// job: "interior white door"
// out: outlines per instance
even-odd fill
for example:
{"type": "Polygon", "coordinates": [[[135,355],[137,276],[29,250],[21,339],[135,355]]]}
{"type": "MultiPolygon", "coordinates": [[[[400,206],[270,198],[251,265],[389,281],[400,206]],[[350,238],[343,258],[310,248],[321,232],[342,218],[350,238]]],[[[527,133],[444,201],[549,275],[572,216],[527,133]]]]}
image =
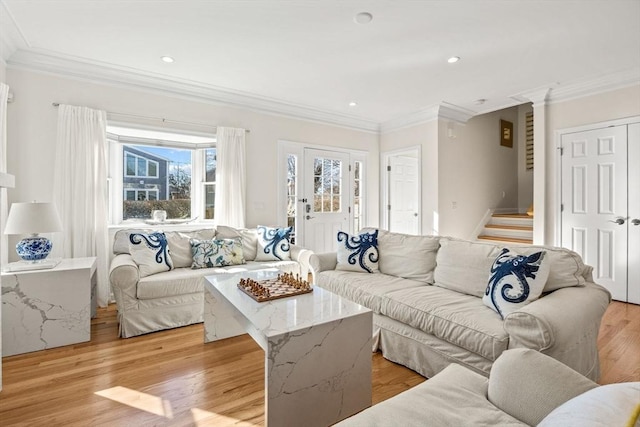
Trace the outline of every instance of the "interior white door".
{"type": "Polygon", "coordinates": [[[623,125],[562,135],[561,185],[562,215],[561,222],[562,245],[579,253],[586,264],[593,266],[595,281],[604,286],[611,292],[615,300],[627,301],[627,266],[628,262],[627,243],[628,219],[627,208],[628,181],[627,160],[627,126],[623,125]]]}
{"type": "Polygon", "coordinates": [[[418,158],[404,155],[397,155],[389,157],[389,166],[388,170],[389,176],[389,230],[395,232],[409,234],[420,234],[420,203],[418,158]]]}
{"type": "Polygon", "coordinates": [[[640,123],[628,125],[628,201],[630,221],[628,227],[628,280],[627,301],[636,304],[640,304],[640,123]]]}
{"type": "Polygon", "coordinates": [[[348,153],[344,153],[313,149],[305,149],[304,154],[304,193],[307,201],[303,206],[304,240],[304,247],[319,253],[337,251],[337,231],[350,232],[350,214],[349,210],[351,190],[348,169],[350,162],[350,157],[348,153]]]}

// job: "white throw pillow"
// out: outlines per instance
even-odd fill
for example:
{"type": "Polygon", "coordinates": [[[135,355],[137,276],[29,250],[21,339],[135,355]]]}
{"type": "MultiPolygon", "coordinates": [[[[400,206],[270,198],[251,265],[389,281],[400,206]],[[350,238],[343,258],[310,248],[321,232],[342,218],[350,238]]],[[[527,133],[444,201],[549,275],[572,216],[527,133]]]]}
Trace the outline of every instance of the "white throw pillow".
{"type": "Polygon", "coordinates": [[[379,230],[378,235],[379,267],[379,271],[384,274],[418,281],[433,284],[433,280],[434,270],[436,266],[436,258],[439,247],[439,236],[419,236],[402,234],[383,230],[379,230]]]}
{"type": "Polygon", "coordinates": [[[549,275],[550,265],[544,250],[530,255],[519,255],[504,247],[491,267],[489,280],[483,298],[483,303],[496,311],[503,319],[511,312],[538,299],[541,295],[549,275]]]}
{"type": "Polygon", "coordinates": [[[192,263],[191,268],[195,269],[202,268],[225,267],[225,266],[245,264],[245,260],[243,254],[243,246],[240,239],[217,239],[207,240],[191,239],[190,242],[192,250],[192,263]]]}
{"type": "Polygon", "coordinates": [[[371,233],[365,233],[355,236],[350,235],[341,231],[337,233],[338,248],[337,253],[337,261],[336,270],[344,270],[349,271],[373,273],[379,271],[378,235],[378,229],[371,233]]]}
{"type": "Polygon", "coordinates": [[[168,249],[168,245],[165,234],[160,232],[148,233],[131,233],[129,236],[129,250],[134,262],[139,266],[140,277],[145,277],[153,274],[173,270],[173,264],[168,249]]]}
{"type": "Polygon", "coordinates": [[[277,228],[262,226],[257,226],[258,238],[257,252],[255,260],[258,261],[277,261],[290,260],[290,248],[289,237],[293,227],[281,228],[277,228]]]}
{"type": "Polygon", "coordinates": [[[640,406],[640,382],[628,382],[600,386],[592,389],[569,400],[555,409],[542,420],[538,427],[598,427],[621,426],[637,426],[640,421],[638,410],[640,406]]]}

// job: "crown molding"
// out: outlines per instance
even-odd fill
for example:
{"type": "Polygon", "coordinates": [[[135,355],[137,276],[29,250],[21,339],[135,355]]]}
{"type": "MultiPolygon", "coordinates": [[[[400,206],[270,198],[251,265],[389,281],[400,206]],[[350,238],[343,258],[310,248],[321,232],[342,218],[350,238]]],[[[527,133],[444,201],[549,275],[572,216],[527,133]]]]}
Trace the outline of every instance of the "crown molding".
{"type": "Polygon", "coordinates": [[[380,133],[387,133],[429,122],[440,119],[447,120],[464,125],[472,117],[477,114],[477,112],[445,102],[438,104],[420,111],[413,113],[385,122],[380,125],[380,133]]]}
{"type": "Polygon", "coordinates": [[[7,61],[7,68],[41,72],[86,81],[106,84],[172,96],[191,100],[241,108],[263,113],[336,126],[367,132],[379,133],[379,122],[340,113],[292,103],[201,83],[138,70],[95,61],[89,61],[56,53],[34,49],[18,49],[7,61]]]}
{"type": "Polygon", "coordinates": [[[611,91],[635,85],[640,84],[640,68],[634,68],[599,76],[595,78],[584,79],[572,82],[566,85],[559,85],[552,88],[548,99],[549,103],[558,103],[611,91]]]}

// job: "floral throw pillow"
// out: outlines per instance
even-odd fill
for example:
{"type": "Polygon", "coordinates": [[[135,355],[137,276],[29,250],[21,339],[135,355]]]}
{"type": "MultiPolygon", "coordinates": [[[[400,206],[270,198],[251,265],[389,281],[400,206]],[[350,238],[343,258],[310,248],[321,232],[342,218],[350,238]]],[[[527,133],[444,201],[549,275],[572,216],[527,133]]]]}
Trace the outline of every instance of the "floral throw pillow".
{"type": "Polygon", "coordinates": [[[542,293],[550,271],[550,264],[547,259],[545,250],[528,255],[519,255],[504,248],[495,260],[490,271],[490,278],[483,297],[483,303],[496,311],[503,319],[511,312],[538,299],[542,293]]]}
{"type": "Polygon", "coordinates": [[[371,233],[363,233],[357,236],[353,236],[341,231],[337,233],[338,248],[337,253],[337,263],[336,270],[342,270],[373,273],[379,271],[379,262],[378,240],[378,229],[371,233]]]}
{"type": "Polygon", "coordinates": [[[193,269],[204,268],[223,267],[227,266],[245,264],[241,239],[218,239],[206,240],[190,239],[193,261],[191,267],[193,269]]]}
{"type": "Polygon", "coordinates": [[[257,254],[255,260],[258,261],[277,261],[290,260],[290,244],[289,239],[292,231],[292,227],[282,228],[277,228],[262,226],[257,226],[258,238],[257,254]]]}
{"type": "Polygon", "coordinates": [[[165,234],[160,232],[152,233],[131,233],[129,236],[129,250],[134,262],[139,266],[140,277],[144,277],[173,269],[173,263],[169,254],[167,240],[165,234]]]}

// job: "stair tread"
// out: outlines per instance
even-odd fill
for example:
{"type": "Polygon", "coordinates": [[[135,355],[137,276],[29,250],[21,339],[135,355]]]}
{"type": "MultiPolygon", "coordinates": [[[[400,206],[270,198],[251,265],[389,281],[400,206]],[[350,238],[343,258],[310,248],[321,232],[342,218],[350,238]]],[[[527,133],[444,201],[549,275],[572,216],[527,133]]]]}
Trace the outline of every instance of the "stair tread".
{"type": "Polygon", "coordinates": [[[533,243],[531,239],[523,239],[517,238],[503,237],[493,236],[481,235],[477,237],[480,240],[490,240],[504,242],[520,243],[525,244],[531,244],[533,243]]]}
{"type": "Polygon", "coordinates": [[[486,228],[499,229],[517,230],[528,231],[533,231],[533,227],[529,226],[520,226],[510,225],[490,224],[486,224],[485,226],[486,228]]]}
{"type": "Polygon", "coordinates": [[[529,216],[529,215],[525,213],[523,214],[516,213],[512,213],[510,214],[493,214],[492,217],[503,218],[509,218],[528,219],[533,219],[533,216],[529,216]]]}

